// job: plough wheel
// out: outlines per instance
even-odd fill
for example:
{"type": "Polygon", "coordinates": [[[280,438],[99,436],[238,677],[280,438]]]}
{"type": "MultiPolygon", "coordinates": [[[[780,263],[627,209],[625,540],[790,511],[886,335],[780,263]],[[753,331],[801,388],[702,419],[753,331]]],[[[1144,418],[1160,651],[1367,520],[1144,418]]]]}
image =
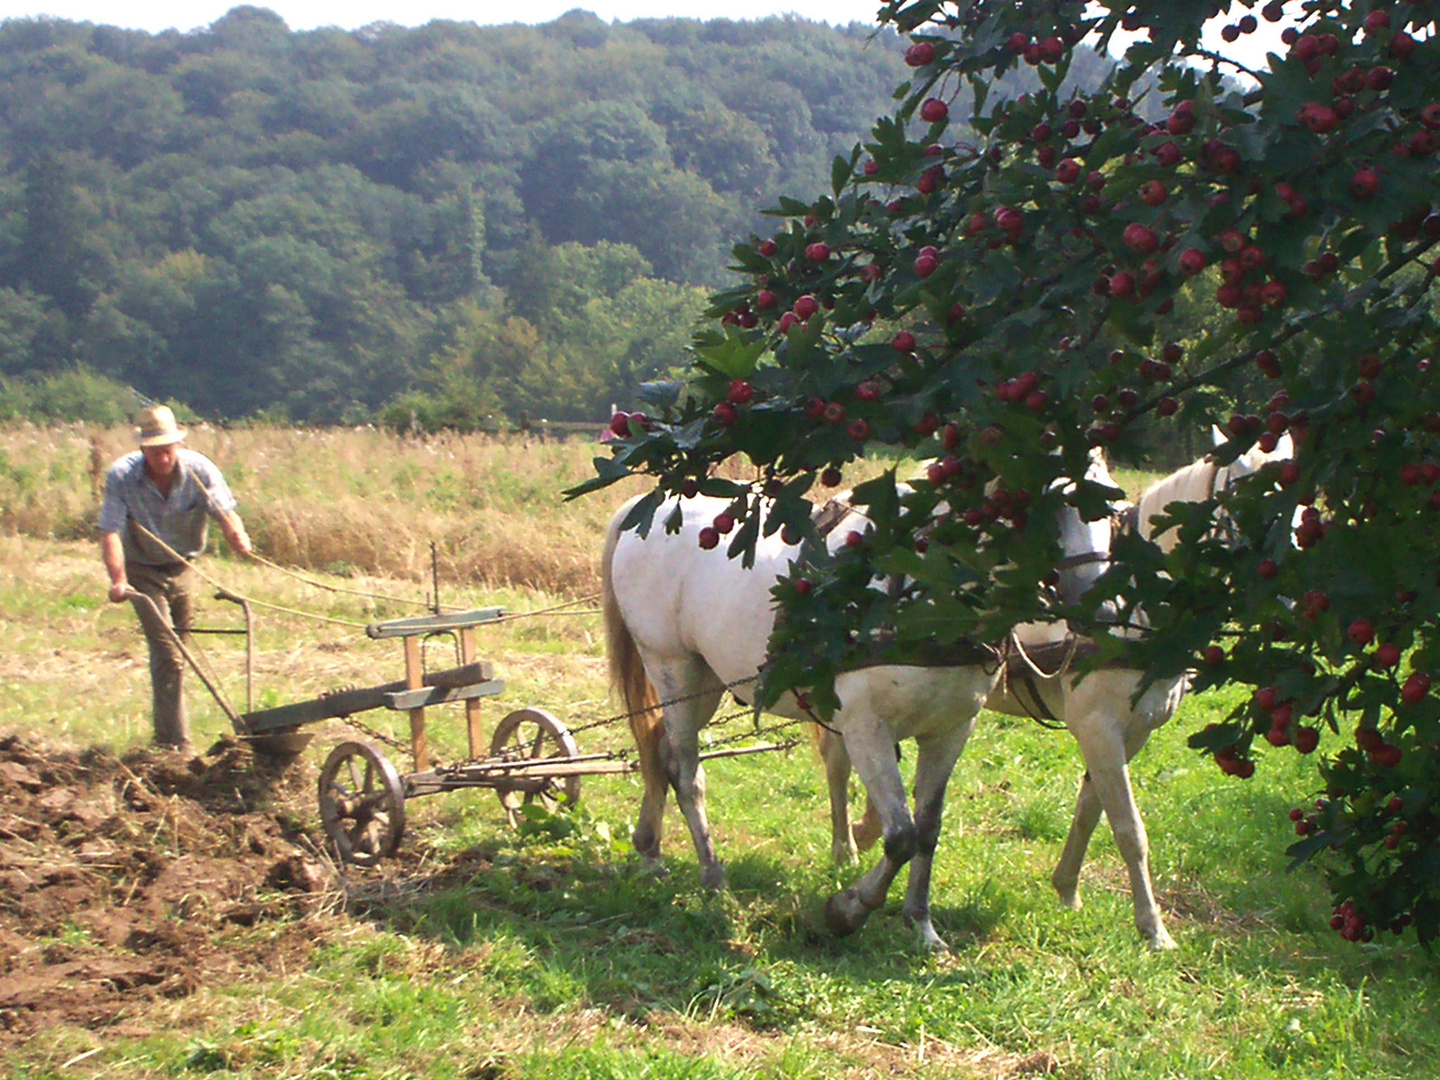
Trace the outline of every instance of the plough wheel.
{"type": "MultiPolygon", "coordinates": [[[[514,760],[539,760],[578,757],[579,753],[576,743],[563,723],[547,711],[537,708],[526,708],[511,712],[499,722],[492,737],[491,755],[514,760]]],[[[512,788],[498,790],[497,794],[512,829],[519,824],[522,806],[537,802],[551,812],[560,804],[573,804],[579,797],[580,778],[577,774],[561,777],[537,776],[518,781],[512,788]]]]}
{"type": "Polygon", "coordinates": [[[404,794],[399,777],[394,767],[373,744],[356,739],[340,744],[329,755],[321,771],[319,782],[319,806],[322,825],[342,860],[362,866],[372,866],[398,849],[405,825],[404,794]]]}

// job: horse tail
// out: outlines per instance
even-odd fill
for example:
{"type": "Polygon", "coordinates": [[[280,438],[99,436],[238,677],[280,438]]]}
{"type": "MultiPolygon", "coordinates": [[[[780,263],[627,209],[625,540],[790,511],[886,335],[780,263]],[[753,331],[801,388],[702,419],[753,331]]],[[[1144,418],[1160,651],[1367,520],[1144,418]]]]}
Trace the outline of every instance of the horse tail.
{"type": "Polygon", "coordinates": [[[611,686],[621,699],[637,748],[639,765],[645,791],[640,815],[632,839],[637,852],[650,856],[659,856],[661,817],[667,792],[667,777],[663,749],[664,730],[659,698],[645,671],[639,648],[624,619],[614,587],[612,568],[614,555],[621,533],[620,525],[628,505],[614,515],[606,532],[601,563],[601,603],[605,632],[607,662],[611,686]]]}

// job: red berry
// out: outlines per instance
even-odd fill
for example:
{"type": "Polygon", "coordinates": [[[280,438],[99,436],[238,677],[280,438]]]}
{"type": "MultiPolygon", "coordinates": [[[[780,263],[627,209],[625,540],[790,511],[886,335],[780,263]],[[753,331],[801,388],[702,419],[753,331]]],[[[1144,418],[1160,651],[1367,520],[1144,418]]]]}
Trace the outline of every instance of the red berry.
{"type": "Polygon", "coordinates": [[[1065,158],[1055,169],[1055,178],[1057,182],[1068,185],[1076,182],[1080,177],[1082,171],[1080,163],[1071,158],[1065,158]]]}
{"type": "Polygon", "coordinates": [[[1159,247],[1159,239],[1154,232],[1146,226],[1137,222],[1131,222],[1124,230],[1122,238],[1127,248],[1138,254],[1151,254],[1159,247]]]}
{"type": "Polygon", "coordinates": [[[1374,625],[1370,620],[1363,618],[1356,618],[1347,629],[1347,634],[1351,641],[1357,645],[1363,647],[1371,642],[1374,636],[1374,625]]]}
{"type": "Polygon", "coordinates": [[[1353,174],[1349,182],[1349,191],[1355,198],[1368,198],[1377,190],[1380,180],[1379,176],[1373,169],[1366,167],[1358,170],[1353,174]]]}
{"type": "Polygon", "coordinates": [[[1327,134],[1335,128],[1338,122],[1337,114],[1333,108],[1316,102],[1307,102],[1298,110],[1298,118],[1301,124],[1314,134],[1327,134]]]}
{"type": "Polygon", "coordinates": [[[933,62],[935,55],[935,49],[933,44],[929,42],[916,42],[907,48],[904,58],[907,65],[913,67],[922,67],[933,62]]]}
{"type": "Polygon", "coordinates": [[[923,102],[920,109],[920,118],[928,123],[936,123],[946,120],[948,116],[948,105],[942,100],[935,98],[930,98],[923,102]]]}
{"type": "Polygon", "coordinates": [[[1408,704],[1417,704],[1428,695],[1431,685],[1431,679],[1426,672],[1417,671],[1411,674],[1401,688],[1401,699],[1408,704]]]}
{"type": "Polygon", "coordinates": [[[1137,192],[1141,202],[1150,207],[1155,207],[1164,202],[1168,195],[1168,190],[1163,182],[1156,180],[1148,180],[1141,183],[1137,192]]]}
{"type": "Polygon", "coordinates": [[[1374,763],[1383,768],[1393,768],[1400,764],[1403,757],[1403,752],[1400,747],[1388,743],[1382,745],[1373,755],[1374,763]]]}
{"type": "Polygon", "coordinates": [[[1183,157],[1181,150],[1173,141],[1167,141],[1154,148],[1152,153],[1157,163],[1163,167],[1172,168],[1179,164],[1183,157]]]}
{"type": "Polygon", "coordinates": [[[717,547],[720,539],[720,533],[712,526],[705,526],[699,530],[698,541],[700,548],[708,550],[717,547]]]}

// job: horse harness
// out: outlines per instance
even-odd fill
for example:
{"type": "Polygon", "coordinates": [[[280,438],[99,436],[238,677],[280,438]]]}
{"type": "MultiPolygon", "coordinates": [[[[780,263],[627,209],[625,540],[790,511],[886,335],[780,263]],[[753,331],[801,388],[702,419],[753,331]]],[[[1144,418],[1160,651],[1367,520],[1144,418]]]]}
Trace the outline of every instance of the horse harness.
{"type": "MultiPolygon", "coordinates": [[[[1066,726],[1047,705],[1039,684],[1053,682],[1069,672],[1077,660],[1089,659],[1099,654],[1100,648],[1094,641],[1070,629],[1063,638],[1026,648],[1013,631],[1006,643],[1004,671],[1001,684],[1032,720],[1049,729],[1058,730],[1066,726]]],[[[1138,529],[1140,508],[1135,504],[1127,504],[1112,515],[1112,528],[1116,533],[1138,529]]],[[[1069,569],[1079,566],[1112,561],[1110,551],[1097,551],[1068,556],[1058,562],[1056,569],[1069,569]]]]}

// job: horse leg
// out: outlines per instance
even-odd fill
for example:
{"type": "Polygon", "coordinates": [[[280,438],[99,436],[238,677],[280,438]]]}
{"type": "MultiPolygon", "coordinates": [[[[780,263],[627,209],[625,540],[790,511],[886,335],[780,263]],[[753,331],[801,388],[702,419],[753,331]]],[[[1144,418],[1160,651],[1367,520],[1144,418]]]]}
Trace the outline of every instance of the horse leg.
{"type": "Polygon", "coordinates": [[[845,730],[845,748],[880,814],[883,824],[883,854],[875,865],[854,884],[832,895],[826,905],[826,923],[832,933],[842,937],[860,928],[871,913],[881,906],[897,873],[914,855],[918,847],[918,832],[909,810],[903,783],[895,757],[893,738],[878,720],[870,718],[869,722],[846,725],[845,730]]]}
{"type": "Polygon", "coordinates": [[[843,739],[836,731],[812,724],[814,737],[826,771],[832,823],[832,858],[836,865],[855,864],[858,860],[858,852],[869,849],[880,838],[882,826],[878,809],[867,793],[865,810],[860,822],[851,822],[849,801],[849,781],[852,766],[843,739]]]}
{"type": "Polygon", "coordinates": [[[829,795],[832,841],[832,861],[837,865],[850,865],[858,862],[858,852],[852,836],[848,791],[851,764],[840,737],[830,732],[822,732],[819,737],[826,774],[829,795]]]}
{"type": "Polygon", "coordinates": [[[643,858],[654,861],[660,858],[664,811],[668,795],[671,754],[663,723],[658,717],[649,723],[637,723],[633,717],[631,727],[637,743],[639,759],[649,765],[642,772],[644,788],[640,809],[632,834],[632,845],[643,858]]]}
{"type": "Polygon", "coordinates": [[[832,861],[837,865],[851,865],[859,860],[850,820],[848,791],[851,763],[842,738],[831,729],[816,724],[812,726],[815,743],[825,768],[829,798],[832,838],[832,861]]]}
{"type": "Polygon", "coordinates": [[[699,761],[699,731],[713,715],[722,696],[719,681],[703,662],[697,660],[688,665],[687,677],[683,679],[662,679],[656,683],[664,700],[673,702],[664,709],[666,739],[670,752],[665,763],[668,780],[675,792],[677,805],[686,820],[699,863],[701,883],[708,888],[719,890],[725,886],[724,868],[716,855],[705,811],[705,773],[699,761]],[[707,682],[714,688],[708,692],[703,689],[707,682]]]}
{"type": "Polygon", "coordinates": [[[1051,883],[1063,905],[1079,911],[1083,905],[1078,888],[1079,875],[1089,843],[1102,811],[1090,775],[1087,770],[1082,776],[1077,794],[1074,813],[1062,852],[1051,876],[1051,883]]]}
{"type": "MultiPolygon", "coordinates": [[[[1082,775],[1077,794],[1074,814],[1062,853],[1051,876],[1051,883],[1065,906],[1079,911],[1084,905],[1079,893],[1078,882],[1088,846],[1103,810],[1090,775],[1087,770],[1082,775]]],[[[1143,747],[1155,728],[1143,722],[1133,711],[1124,730],[1125,758],[1128,764],[1143,747]]]]}
{"type": "Polygon", "coordinates": [[[974,717],[970,721],[942,735],[923,740],[918,745],[914,789],[914,818],[917,834],[917,850],[910,863],[903,913],[905,920],[915,931],[922,948],[938,952],[948,951],[948,947],[935,931],[930,916],[929,897],[933,859],[941,829],[945,792],[950,776],[974,725],[974,717]]]}
{"type": "Polygon", "coordinates": [[[1148,838],[1135,803],[1127,766],[1128,756],[1125,738],[1107,723],[1077,724],[1072,730],[1080,744],[1094,793],[1110,822],[1113,835],[1129,873],[1135,924],[1149,946],[1157,950],[1175,948],[1175,943],[1164,926],[1154,896],[1148,864],[1148,838]]]}

